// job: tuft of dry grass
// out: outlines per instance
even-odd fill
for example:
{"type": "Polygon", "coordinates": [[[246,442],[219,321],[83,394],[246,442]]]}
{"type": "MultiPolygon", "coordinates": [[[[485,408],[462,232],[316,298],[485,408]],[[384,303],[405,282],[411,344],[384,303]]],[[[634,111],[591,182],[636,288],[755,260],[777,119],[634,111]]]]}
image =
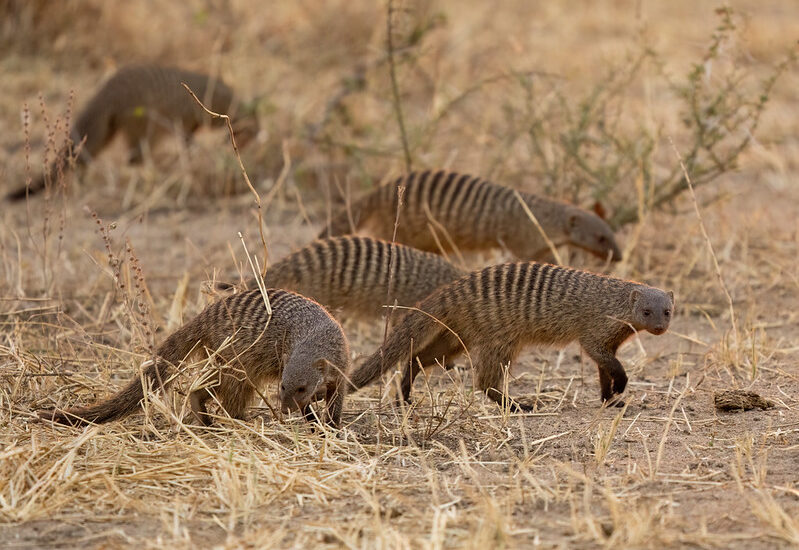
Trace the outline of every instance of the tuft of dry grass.
{"type": "MultiPolygon", "coordinates": [[[[387,51],[386,4],[370,2],[272,3],[267,14],[258,1],[118,4],[89,0],[52,8],[40,2],[6,2],[0,24],[4,93],[0,100],[0,172],[5,190],[32,178],[59,151],[69,120],[103,78],[124,62],[153,60],[218,73],[254,102],[263,133],[240,153],[252,191],[223,132],[201,132],[190,146],[168,139],[138,167],[127,166],[117,143],[82,172],[54,182],[51,194],[0,212],[0,547],[530,547],[560,548],[637,547],[773,548],[797,545],[795,456],[799,445],[798,359],[799,227],[795,101],[796,71],[786,69],[774,83],[757,126],[715,126],[722,144],[748,141],[732,169],[695,189],[695,201],[680,194],[654,209],[662,181],[681,185],[683,172],[664,136],[673,136],[693,182],[708,150],[690,161],[697,125],[682,122],[685,104],[675,90],[707,55],[720,21],[712,6],[694,2],[573,5],[434,1],[393,1],[395,97],[387,51]],[[537,406],[531,414],[508,414],[474,391],[467,358],[446,374],[437,369],[417,381],[408,408],[373,388],[348,396],[341,431],[313,430],[299,417],[278,418],[261,402],[245,422],[222,417],[214,428],[202,429],[182,423],[187,388],[203,382],[204,362],[184,366],[174,395],[148,395],[145,413],[114,423],[77,430],[34,421],[35,410],[90,403],[128,381],[168,332],[207,305],[204,281],[252,270],[241,241],[260,253],[261,229],[272,260],[312,240],[340,193],[346,202],[406,165],[396,114],[399,103],[414,167],[448,167],[479,173],[522,191],[545,192],[589,206],[599,197],[612,217],[633,208],[637,222],[618,225],[626,257],[612,272],[676,291],[677,314],[669,334],[656,338],[642,334],[619,352],[631,378],[624,410],[600,407],[595,368],[574,346],[561,351],[529,349],[507,374],[511,391],[537,406]],[[731,389],[757,392],[775,406],[731,415],[716,412],[713,395],[731,389]],[[578,133],[583,107],[591,123],[578,133]],[[640,59],[642,43],[657,54],[640,59]]],[[[797,7],[735,0],[732,28],[697,76],[695,91],[713,95],[730,78],[746,77],[736,101],[751,101],[791,50],[797,7]]],[[[381,344],[385,324],[344,320],[356,363],[381,344]]],[[[606,266],[579,253],[557,249],[564,262],[599,270],[606,266]]],[[[504,258],[500,253],[458,257],[466,265],[481,265],[504,258]]]]}

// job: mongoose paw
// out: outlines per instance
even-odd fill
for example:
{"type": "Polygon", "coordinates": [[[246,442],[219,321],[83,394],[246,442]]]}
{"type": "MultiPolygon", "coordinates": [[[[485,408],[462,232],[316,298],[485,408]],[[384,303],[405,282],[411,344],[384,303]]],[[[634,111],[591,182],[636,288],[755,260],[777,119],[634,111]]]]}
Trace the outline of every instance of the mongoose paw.
{"type": "Polygon", "coordinates": [[[510,407],[510,412],[530,412],[534,410],[534,405],[529,404],[521,403],[517,401],[512,401],[510,407]]]}
{"type": "Polygon", "coordinates": [[[409,407],[413,405],[413,401],[410,397],[410,395],[407,396],[399,395],[396,398],[395,403],[396,407],[401,408],[404,406],[409,407]]]}
{"type": "Polygon", "coordinates": [[[332,432],[338,436],[341,431],[337,423],[331,419],[329,419],[323,422],[315,419],[308,422],[309,430],[311,434],[316,434],[321,432],[324,435],[328,431],[332,432]]]}
{"type": "Polygon", "coordinates": [[[603,405],[607,407],[616,407],[620,408],[624,407],[626,403],[621,395],[615,394],[608,398],[603,397],[603,405]]]}

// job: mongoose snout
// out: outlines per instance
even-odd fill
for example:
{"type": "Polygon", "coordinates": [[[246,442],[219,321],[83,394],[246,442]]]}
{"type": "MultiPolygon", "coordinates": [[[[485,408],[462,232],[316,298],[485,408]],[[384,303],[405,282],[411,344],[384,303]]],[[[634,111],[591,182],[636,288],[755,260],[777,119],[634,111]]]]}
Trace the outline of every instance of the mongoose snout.
{"type": "Polygon", "coordinates": [[[287,366],[284,372],[284,377],[280,384],[279,395],[281,410],[285,413],[304,410],[317,396],[317,392],[323,384],[323,377],[321,369],[313,368],[301,369],[302,373],[295,367],[287,366]],[[286,376],[285,372],[292,372],[292,376],[286,376]]]}
{"type": "Polygon", "coordinates": [[[604,220],[594,213],[585,211],[573,207],[575,212],[569,216],[568,229],[568,243],[582,249],[604,260],[610,258],[610,261],[617,262],[622,260],[623,256],[620,248],[611,229],[604,220]]]}
{"type": "Polygon", "coordinates": [[[308,387],[303,385],[293,390],[294,391],[286,390],[281,384],[280,398],[281,408],[282,412],[287,413],[293,411],[303,410],[311,401],[310,397],[316,396],[316,388],[311,392],[308,391],[308,387]]]}

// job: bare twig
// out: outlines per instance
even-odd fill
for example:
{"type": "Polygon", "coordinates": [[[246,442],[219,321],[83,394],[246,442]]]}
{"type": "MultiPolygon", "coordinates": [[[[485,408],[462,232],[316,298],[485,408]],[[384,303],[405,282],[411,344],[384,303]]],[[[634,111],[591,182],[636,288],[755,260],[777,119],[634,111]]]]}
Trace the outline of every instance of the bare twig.
{"type": "Polygon", "coordinates": [[[393,30],[393,15],[394,13],[393,0],[388,0],[387,17],[387,40],[389,68],[393,98],[394,108],[398,123],[404,155],[406,172],[412,171],[412,159],[408,141],[403,112],[396,71],[396,64],[394,55],[393,30]]]}
{"type": "Polygon", "coordinates": [[[264,268],[266,267],[268,259],[268,248],[266,242],[264,229],[265,225],[263,221],[262,212],[262,202],[259,194],[252,184],[249,178],[240,155],[231,121],[229,115],[217,113],[207,108],[203,103],[185,82],[180,82],[183,86],[202,109],[208,114],[215,118],[221,118],[225,120],[228,130],[232,146],[245,182],[254,196],[257,208],[257,212],[261,242],[263,247],[264,261],[264,268]]]}
{"type": "MultiPolygon", "coordinates": [[[[395,261],[395,247],[390,247],[389,262],[389,279],[387,289],[386,304],[390,304],[393,293],[394,274],[393,269],[395,261]]],[[[405,188],[404,186],[397,186],[397,198],[398,200],[392,238],[392,243],[396,243],[396,236],[398,228],[400,215],[403,203],[403,199],[405,188]]],[[[393,308],[389,307],[386,312],[383,337],[383,347],[387,338],[388,327],[390,323],[391,316],[393,312],[393,308]]]]}
{"type": "Polygon", "coordinates": [[[736,364],[738,361],[738,333],[734,308],[732,299],[720,268],[713,246],[702,217],[691,180],[682,158],[670,135],[669,141],[678,160],[680,165],[694,206],[695,212],[699,222],[701,232],[706,243],[712,259],[716,275],[720,286],[727,300],[736,352],[735,355],[736,364]]]}
{"type": "Polygon", "coordinates": [[[553,241],[548,236],[540,224],[537,219],[523,199],[518,190],[514,190],[514,195],[520,204],[525,213],[538,230],[542,236],[553,255],[556,262],[561,265],[564,264],[553,241]]]}

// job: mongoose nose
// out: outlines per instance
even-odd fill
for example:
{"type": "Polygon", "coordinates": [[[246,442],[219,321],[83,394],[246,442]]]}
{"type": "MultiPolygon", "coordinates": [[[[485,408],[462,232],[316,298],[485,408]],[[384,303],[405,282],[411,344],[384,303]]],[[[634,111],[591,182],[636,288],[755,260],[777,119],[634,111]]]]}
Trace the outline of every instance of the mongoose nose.
{"type": "Polygon", "coordinates": [[[616,262],[620,261],[624,258],[623,257],[622,253],[618,246],[614,246],[612,255],[611,260],[611,261],[616,262]]]}

